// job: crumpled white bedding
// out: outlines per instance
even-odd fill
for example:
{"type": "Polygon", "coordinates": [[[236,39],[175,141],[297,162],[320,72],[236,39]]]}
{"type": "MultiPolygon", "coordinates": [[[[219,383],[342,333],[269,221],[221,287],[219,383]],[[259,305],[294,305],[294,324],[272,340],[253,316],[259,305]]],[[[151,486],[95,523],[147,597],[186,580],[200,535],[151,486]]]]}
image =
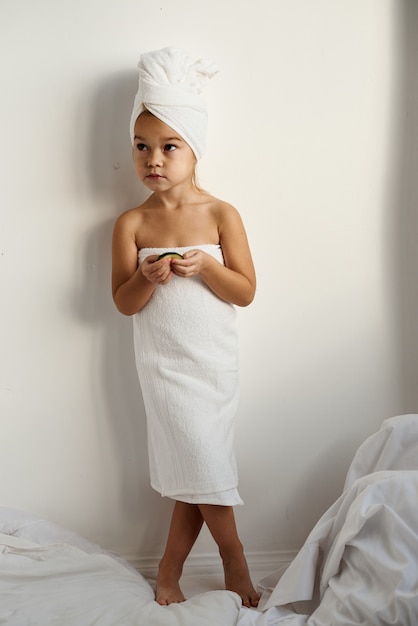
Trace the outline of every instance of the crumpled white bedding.
{"type": "Polygon", "coordinates": [[[358,450],[349,469],[344,492],[316,524],[299,553],[286,570],[274,573],[259,583],[264,590],[260,611],[242,608],[239,596],[231,592],[213,591],[195,596],[182,604],[161,607],[155,603],[153,591],[147,581],[124,561],[104,552],[75,534],[47,521],[0,507],[0,623],[12,626],[299,626],[366,626],[380,625],[412,626],[418,623],[418,415],[405,415],[386,420],[379,431],[367,439],[358,450]]]}
{"type": "Polygon", "coordinates": [[[417,507],[418,485],[418,415],[405,415],[386,420],[379,431],[367,439],[358,450],[349,469],[344,492],[317,523],[297,556],[284,573],[278,572],[265,579],[262,584],[266,590],[263,600],[264,615],[256,622],[258,626],[275,626],[281,624],[288,626],[326,626],[377,625],[390,624],[404,626],[418,624],[418,520],[417,507]]]}
{"type": "Polygon", "coordinates": [[[237,594],[225,591],[213,591],[195,596],[184,603],[161,608],[154,600],[154,591],[146,580],[124,561],[109,554],[75,534],[52,523],[8,508],[0,507],[0,623],[9,626],[191,626],[236,625],[241,607],[241,599],[237,594]]]}

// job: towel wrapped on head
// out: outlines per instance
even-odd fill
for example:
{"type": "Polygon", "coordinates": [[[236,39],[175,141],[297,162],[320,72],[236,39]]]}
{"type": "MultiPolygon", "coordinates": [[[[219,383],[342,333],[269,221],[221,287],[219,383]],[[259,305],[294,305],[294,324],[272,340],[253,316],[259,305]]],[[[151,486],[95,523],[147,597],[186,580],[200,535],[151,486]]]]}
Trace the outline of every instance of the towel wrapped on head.
{"type": "Polygon", "coordinates": [[[152,51],[142,55],[138,64],[139,72],[139,88],[135,98],[130,125],[131,142],[134,142],[134,129],[137,118],[143,111],[147,110],[170,127],[182,137],[191,148],[198,161],[203,155],[206,144],[207,111],[205,102],[200,94],[202,89],[206,84],[218,71],[217,66],[209,60],[201,59],[194,61],[183,51],[173,47],[168,47],[161,50],[152,51]]]}

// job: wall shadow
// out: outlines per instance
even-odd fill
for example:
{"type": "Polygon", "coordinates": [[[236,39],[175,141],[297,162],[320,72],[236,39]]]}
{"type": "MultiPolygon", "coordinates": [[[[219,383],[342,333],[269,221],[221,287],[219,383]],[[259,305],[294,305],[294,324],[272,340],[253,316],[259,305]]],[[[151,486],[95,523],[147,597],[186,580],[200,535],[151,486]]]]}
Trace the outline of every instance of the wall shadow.
{"type": "MultiPolygon", "coordinates": [[[[80,123],[85,123],[88,141],[83,155],[79,154],[77,172],[79,189],[83,189],[93,201],[93,206],[104,206],[104,219],[93,215],[93,226],[80,237],[78,256],[78,283],[72,295],[72,307],[77,318],[91,329],[91,378],[93,386],[94,407],[101,452],[106,484],[115,485],[120,495],[118,506],[124,517],[131,521],[138,530],[138,536],[129,539],[136,542],[138,554],[145,554],[154,547],[153,555],[165,537],[169,514],[162,512],[171,507],[171,503],[153,495],[149,482],[146,417],[135,366],[132,331],[132,318],[124,316],[117,311],[111,296],[111,240],[114,221],[120,213],[143,202],[147,196],[135,176],[129,136],[129,122],[132,105],[137,87],[137,72],[113,74],[97,87],[80,106],[80,123]],[[113,214],[109,218],[109,205],[113,214]],[[116,470],[117,476],[109,475],[116,470]]],[[[116,538],[124,530],[114,529],[116,538]]]]}
{"type": "Polygon", "coordinates": [[[403,151],[399,176],[400,192],[400,221],[398,230],[400,253],[398,281],[402,311],[402,331],[401,335],[402,357],[402,376],[405,413],[418,413],[418,388],[417,384],[418,368],[418,283],[417,278],[418,264],[418,126],[418,4],[415,0],[404,0],[400,7],[402,18],[402,39],[404,47],[404,67],[403,83],[404,103],[401,132],[403,141],[403,151]]]}

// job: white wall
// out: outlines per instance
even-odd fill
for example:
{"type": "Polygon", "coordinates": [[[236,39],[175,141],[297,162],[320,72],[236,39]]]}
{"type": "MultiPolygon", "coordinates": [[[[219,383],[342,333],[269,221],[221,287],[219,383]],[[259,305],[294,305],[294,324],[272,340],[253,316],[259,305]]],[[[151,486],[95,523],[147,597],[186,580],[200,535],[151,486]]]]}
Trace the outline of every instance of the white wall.
{"type": "MultiPolygon", "coordinates": [[[[143,51],[177,44],[194,56],[209,56],[222,67],[205,92],[210,112],[209,148],[199,168],[202,185],[239,207],[246,224],[258,273],[258,296],[251,307],[240,312],[242,401],[236,429],[241,493],[247,504],[236,511],[247,552],[298,548],[317,519],[340,492],[348,464],[359,443],[387,417],[418,408],[415,386],[417,333],[413,321],[418,299],[410,290],[414,221],[412,209],[417,192],[413,167],[404,175],[406,154],[416,157],[416,113],[405,126],[407,105],[416,95],[408,78],[416,66],[407,59],[416,11],[412,2],[393,0],[210,0],[75,0],[71,2],[3,0],[0,33],[2,85],[0,269],[1,273],[0,504],[32,511],[69,527],[110,549],[141,557],[160,555],[172,505],[149,488],[144,413],[134,366],[130,320],[117,313],[110,296],[110,237],[115,216],[145,198],[131,166],[128,122],[136,85],[136,64],[143,51]]],[[[215,551],[210,537],[204,533],[196,548],[196,554],[215,551]]]]}

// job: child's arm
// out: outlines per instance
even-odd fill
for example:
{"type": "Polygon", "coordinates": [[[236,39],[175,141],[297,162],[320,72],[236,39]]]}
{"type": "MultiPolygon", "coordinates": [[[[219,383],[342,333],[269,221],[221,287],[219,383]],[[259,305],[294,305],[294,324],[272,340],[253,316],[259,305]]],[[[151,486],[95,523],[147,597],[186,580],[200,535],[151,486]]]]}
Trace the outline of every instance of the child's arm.
{"type": "Polygon", "coordinates": [[[218,218],[218,230],[225,263],[225,267],[210,255],[199,250],[193,250],[184,254],[184,260],[172,259],[171,266],[176,275],[187,277],[197,273],[213,292],[225,301],[241,306],[248,306],[255,296],[256,282],[255,272],[244,226],[238,211],[233,206],[221,202],[218,218]]]}
{"type": "Polygon", "coordinates": [[[120,216],[117,220],[114,227],[112,245],[112,292],[114,301],[119,311],[126,315],[133,315],[143,308],[149,300],[158,283],[163,285],[170,280],[172,274],[169,263],[166,259],[156,263],[157,255],[148,258],[138,267],[138,251],[135,234],[138,225],[138,221],[133,212],[128,211],[120,216]]]}

